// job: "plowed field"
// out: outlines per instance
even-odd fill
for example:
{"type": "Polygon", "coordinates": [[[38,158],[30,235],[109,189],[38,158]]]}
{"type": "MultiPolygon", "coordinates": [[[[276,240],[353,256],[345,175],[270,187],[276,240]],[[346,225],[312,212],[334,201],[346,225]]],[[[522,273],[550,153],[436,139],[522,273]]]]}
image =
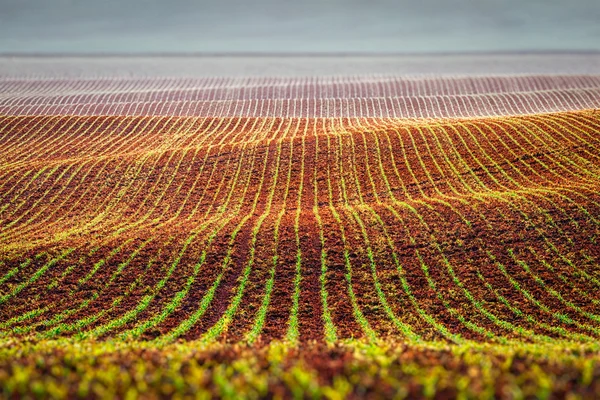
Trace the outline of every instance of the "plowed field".
{"type": "Polygon", "coordinates": [[[271,79],[246,81],[165,79],[96,80],[6,79],[0,82],[0,377],[4,397],[34,395],[100,397],[195,395],[266,397],[406,396],[415,397],[562,397],[572,393],[589,398],[600,392],[600,115],[600,78],[596,76],[541,76],[318,80],[271,79]]]}

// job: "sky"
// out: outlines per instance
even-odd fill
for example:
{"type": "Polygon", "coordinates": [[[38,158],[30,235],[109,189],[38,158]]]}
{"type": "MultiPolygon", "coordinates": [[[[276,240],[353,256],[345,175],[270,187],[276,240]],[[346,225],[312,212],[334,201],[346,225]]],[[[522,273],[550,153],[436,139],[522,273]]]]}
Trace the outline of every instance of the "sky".
{"type": "Polygon", "coordinates": [[[368,0],[314,0],[310,1],[264,0],[216,0],[210,1],[166,0],[0,0],[0,54],[130,54],[205,53],[244,54],[263,53],[273,54],[290,53],[428,53],[558,51],[600,51],[600,0],[368,0]]]}

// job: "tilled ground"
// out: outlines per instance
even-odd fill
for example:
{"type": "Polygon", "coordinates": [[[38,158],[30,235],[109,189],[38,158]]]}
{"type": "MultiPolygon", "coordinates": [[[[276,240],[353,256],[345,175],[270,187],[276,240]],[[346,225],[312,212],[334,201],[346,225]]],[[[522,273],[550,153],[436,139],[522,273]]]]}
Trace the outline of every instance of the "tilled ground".
{"type": "Polygon", "coordinates": [[[600,115],[592,110],[517,116],[412,121],[392,118],[333,118],[121,116],[2,116],[0,175],[0,339],[3,346],[0,374],[6,396],[56,390],[59,395],[127,396],[129,390],[148,395],[186,394],[200,387],[214,395],[229,396],[243,389],[256,396],[331,395],[335,392],[356,396],[538,396],[594,393],[598,369],[598,340],[600,336],[600,194],[600,115]],[[103,369],[112,361],[122,366],[123,376],[103,369]],[[77,343],[101,351],[77,354],[77,343]],[[543,355],[543,351],[558,352],[556,363],[543,355]],[[175,367],[164,364],[166,356],[177,359],[175,367]]]}

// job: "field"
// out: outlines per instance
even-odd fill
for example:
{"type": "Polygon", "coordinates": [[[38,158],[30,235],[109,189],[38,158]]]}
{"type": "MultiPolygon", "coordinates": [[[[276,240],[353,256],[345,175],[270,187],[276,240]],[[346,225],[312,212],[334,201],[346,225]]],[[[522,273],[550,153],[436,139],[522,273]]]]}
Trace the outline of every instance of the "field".
{"type": "Polygon", "coordinates": [[[0,396],[107,397],[194,395],[200,397],[364,397],[595,397],[600,391],[600,77],[595,75],[396,78],[390,77],[307,79],[278,78],[184,79],[133,78],[105,79],[3,78],[0,83],[0,396]]]}

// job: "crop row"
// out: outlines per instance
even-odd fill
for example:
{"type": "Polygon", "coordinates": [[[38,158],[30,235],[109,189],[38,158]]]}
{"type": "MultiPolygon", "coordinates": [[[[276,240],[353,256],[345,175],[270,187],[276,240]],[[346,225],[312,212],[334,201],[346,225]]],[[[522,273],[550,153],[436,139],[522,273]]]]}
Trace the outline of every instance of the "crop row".
{"type": "Polygon", "coordinates": [[[0,115],[79,115],[225,117],[281,117],[292,118],[313,117],[444,118],[517,115],[586,109],[596,107],[600,98],[600,81],[596,75],[520,75],[468,77],[461,76],[431,77],[402,77],[390,75],[374,75],[357,77],[287,78],[175,78],[55,79],[0,79],[0,115]]]}
{"type": "Polygon", "coordinates": [[[97,101],[102,97],[106,98],[112,94],[112,101],[152,100],[159,94],[163,100],[196,100],[201,99],[215,101],[234,98],[242,100],[259,99],[342,98],[389,97],[406,97],[440,95],[463,95],[520,92],[534,92],[564,89],[581,89],[598,87],[600,83],[599,77],[592,75],[522,75],[472,76],[411,77],[379,74],[374,75],[318,77],[299,77],[291,79],[286,77],[249,77],[229,78],[221,77],[199,78],[145,78],[141,77],[133,78],[29,79],[4,79],[0,81],[1,98],[7,106],[48,103],[60,104],[73,102],[71,98],[91,98],[97,101]]]}
{"type": "Polygon", "coordinates": [[[34,397],[73,398],[185,396],[231,398],[247,397],[258,398],[274,396],[323,398],[327,399],[377,397],[420,398],[513,398],[592,397],[599,390],[600,364],[597,353],[583,347],[531,345],[508,346],[414,345],[392,342],[385,346],[374,346],[354,341],[337,346],[312,345],[293,347],[277,342],[264,346],[215,345],[181,344],[165,346],[149,346],[145,343],[93,342],[64,343],[44,340],[35,344],[2,343],[0,350],[0,386],[3,397],[34,397]]]}
{"type": "Polygon", "coordinates": [[[331,343],[359,336],[372,343],[391,336],[412,343],[441,339],[457,343],[486,342],[505,344],[528,342],[555,344],[565,341],[594,344],[600,335],[598,245],[600,199],[598,195],[598,116],[592,111],[513,117],[416,122],[387,119],[207,118],[147,117],[3,117],[1,145],[4,151],[0,172],[0,296],[2,337],[29,336],[45,340],[69,335],[83,340],[106,337],[154,339],[155,343],[169,343],[181,338],[208,343],[223,341],[259,342],[275,338],[293,343],[316,339],[331,343]]]}
{"type": "Polygon", "coordinates": [[[329,117],[412,118],[461,118],[512,115],[521,115],[595,108],[600,98],[600,90],[596,88],[553,90],[543,92],[525,92],[466,95],[441,95],[402,97],[368,97],[277,99],[222,100],[212,101],[203,99],[193,100],[182,99],[172,100],[163,100],[159,95],[153,100],[144,101],[127,99],[121,102],[115,101],[113,93],[106,98],[61,104],[46,102],[35,105],[0,106],[0,113],[10,115],[78,115],[82,116],[103,115],[128,116],[249,117],[324,118],[329,117]]]}

